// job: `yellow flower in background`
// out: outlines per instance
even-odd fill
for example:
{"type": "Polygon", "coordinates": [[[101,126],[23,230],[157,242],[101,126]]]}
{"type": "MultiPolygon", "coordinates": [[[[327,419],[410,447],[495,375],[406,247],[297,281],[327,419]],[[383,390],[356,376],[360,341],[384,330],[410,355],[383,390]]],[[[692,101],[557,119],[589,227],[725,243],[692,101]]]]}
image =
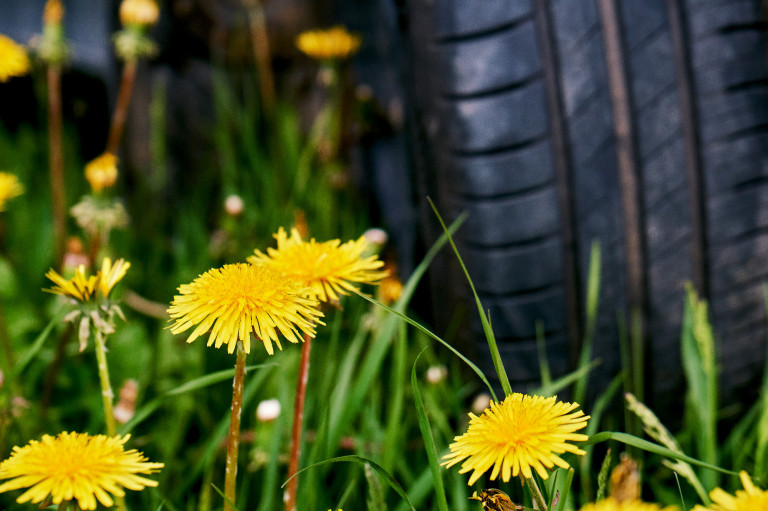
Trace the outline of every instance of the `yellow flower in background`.
{"type": "Polygon", "coordinates": [[[692,511],[768,511],[768,491],[762,490],[758,488],[754,485],[746,471],[741,471],[739,474],[744,490],[737,490],[733,496],[729,494],[720,488],[716,488],[710,494],[713,503],[708,507],[697,505],[692,511]]]}
{"type": "Polygon", "coordinates": [[[176,322],[170,327],[172,334],[177,334],[197,325],[187,340],[191,342],[211,330],[207,345],[219,348],[226,343],[229,353],[234,352],[238,340],[243,341],[246,354],[250,352],[250,335],[252,331],[263,343],[270,356],[274,353],[272,341],[281,349],[278,333],[293,343],[299,343],[301,331],[313,337],[315,333],[314,325],[323,315],[316,307],[318,301],[308,298],[309,291],[305,286],[264,265],[237,263],[210,270],[196,278],[192,283],[181,285],[168,311],[170,317],[176,322]]]}
{"type": "Polygon", "coordinates": [[[100,290],[104,298],[108,298],[109,294],[116,283],[122,279],[130,267],[130,263],[122,259],[117,260],[113,265],[110,258],[103,258],[101,270],[94,275],[87,276],[85,265],[78,265],[74,275],[70,280],[65,278],[52,269],[44,275],[56,285],[46,291],[74,299],[81,302],[88,302],[100,290]]]}
{"type": "Polygon", "coordinates": [[[28,502],[35,504],[42,502],[50,496],[54,504],[77,499],[79,507],[84,510],[95,510],[98,502],[108,508],[114,504],[111,494],[121,497],[125,495],[123,488],[138,491],[148,486],[157,486],[157,482],[137,475],[154,473],[165,464],[148,462],[141,452],[134,450],[124,451],[124,445],[131,435],[110,437],[103,435],[92,436],[82,433],[64,432],[55,437],[44,435],[40,441],[34,440],[24,447],[14,447],[11,456],[0,464],[0,479],[11,479],[0,485],[0,493],[25,488],[30,488],[15,501],[21,504],[28,502]]]}
{"type": "Polygon", "coordinates": [[[96,275],[86,276],[86,270],[84,265],[81,265],[76,268],[75,275],[70,279],[66,279],[51,268],[45,275],[50,280],[56,285],[45,291],[74,299],[81,302],[85,302],[90,301],[91,297],[96,293],[99,283],[99,277],[96,275]]]}
{"type": "Polygon", "coordinates": [[[107,298],[112,289],[125,275],[131,264],[123,259],[117,260],[113,266],[110,258],[103,258],[102,265],[99,275],[99,287],[104,297],[107,298]]]}
{"type": "Polygon", "coordinates": [[[582,507],[579,511],[677,511],[678,508],[674,506],[661,507],[660,504],[643,502],[638,500],[634,500],[620,501],[610,497],[598,502],[588,504],[582,507]]]}
{"type": "Polygon", "coordinates": [[[370,244],[364,237],[342,244],[338,239],[325,242],[303,241],[297,229],[293,229],[289,238],[284,229],[280,228],[275,236],[277,243],[277,249],[267,248],[267,255],[256,249],[255,254],[247,259],[252,263],[265,265],[298,281],[310,289],[309,298],[325,302],[338,300],[340,295],[345,295],[358,288],[354,284],[375,283],[387,276],[387,272],[377,271],[385,264],[375,255],[363,256],[370,244]]]}
{"type": "Polygon", "coordinates": [[[360,46],[361,42],[361,38],[351,33],[341,26],[336,26],[329,29],[321,30],[312,30],[303,32],[296,38],[296,45],[302,52],[311,57],[319,60],[348,58],[356,53],[360,46]]]}
{"type": "Polygon", "coordinates": [[[495,481],[500,475],[504,483],[521,474],[526,478],[532,478],[532,468],[543,480],[549,477],[547,470],[556,465],[563,468],[570,466],[557,455],[567,452],[583,455],[584,451],[566,442],[571,441],[585,441],[589,437],[573,432],[586,427],[588,418],[581,410],[575,411],[579,404],[558,402],[554,396],[548,398],[515,393],[510,395],[501,403],[491,402],[490,406],[479,417],[469,412],[470,421],[467,433],[454,438],[455,442],[450,445],[450,453],[443,457],[443,465],[450,467],[464,460],[459,473],[474,471],[467,484],[472,485],[488,470],[493,467],[490,479],[495,481]]]}
{"type": "Polygon", "coordinates": [[[15,175],[8,173],[0,172],[0,211],[5,211],[5,206],[7,201],[15,197],[20,195],[24,192],[24,188],[15,175]]]}
{"type": "Polygon", "coordinates": [[[85,169],[85,176],[94,192],[99,192],[114,185],[117,179],[118,174],[117,165],[117,158],[113,153],[106,152],[87,163],[85,169]]]}
{"type": "Polygon", "coordinates": [[[137,25],[148,26],[157,23],[159,16],[159,7],[155,0],[123,0],[120,6],[119,14],[122,25],[137,25]]]}
{"type": "Polygon", "coordinates": [[[30,63],[25,48],[15,42],[10,38],[4,35],[0,34],[0,82],[6,82],[11,78],[26,75],[29,71],[30,63]]]}

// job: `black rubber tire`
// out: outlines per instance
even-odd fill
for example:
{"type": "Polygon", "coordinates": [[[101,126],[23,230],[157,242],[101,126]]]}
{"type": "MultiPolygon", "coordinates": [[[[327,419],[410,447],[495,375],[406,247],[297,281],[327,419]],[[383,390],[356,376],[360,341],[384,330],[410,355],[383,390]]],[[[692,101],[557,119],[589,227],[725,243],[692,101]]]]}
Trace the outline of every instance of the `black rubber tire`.
{"type": "MultiPolygon", "coordinates": [[[[678,402],[682,379],[679,342],[685,283],[691,281],[709,302],[718,340],[724,402],[752,395],[763,368],[766,335],[762,285],[768,271],[768,74],[764,10],[760,0],[403,0],[402,11],[409,56],[410,125],[421,195],[430,195],[449,221],[465,210],[470,215],[456,239],[485,307],[489,310],[513,386],[523,390],[540,379],[535,337],[537,319],[545,326],[548,359],[556,376],[572,369],[583,330],[583,298],[591,241],[599,240],[604,258],[595,354],[604,361],[595,382],[603,383],[620,368],[616,313],[638,310],[645,326],[647,399],[661,407],[678,402]]],[[[467,311],[467,325],[460,338],[484,353],[484,339],[463,278],[449,256],[436,265],[432,281],[440,321],[448,321],[458,305],[467,311]]],[[[424,206],[421,217],[428,241],[440,234],[431,212],[424,206]]]]}

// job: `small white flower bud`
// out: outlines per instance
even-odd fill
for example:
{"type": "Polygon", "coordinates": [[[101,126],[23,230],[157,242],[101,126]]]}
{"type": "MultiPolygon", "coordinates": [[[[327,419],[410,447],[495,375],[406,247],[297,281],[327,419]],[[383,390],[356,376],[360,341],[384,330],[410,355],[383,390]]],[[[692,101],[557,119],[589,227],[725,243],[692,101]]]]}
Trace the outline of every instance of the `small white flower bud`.
{"type": "Polygon", "coordinates": [[[275,399],[269,399],[260,402],[257,407],[256,414],[258,420],[262,422],[272,421],[279,417],[281,410],[281,406],[279,400],[275,399]]]}
{"type": "Polygon", "coordinates": [[[244,208],[244,202],[242,198],[238,195],[234,194],[230,194],[225,198],[224,207],[227,214],[231,216],[239,216],[243,212],[244,208]]]}

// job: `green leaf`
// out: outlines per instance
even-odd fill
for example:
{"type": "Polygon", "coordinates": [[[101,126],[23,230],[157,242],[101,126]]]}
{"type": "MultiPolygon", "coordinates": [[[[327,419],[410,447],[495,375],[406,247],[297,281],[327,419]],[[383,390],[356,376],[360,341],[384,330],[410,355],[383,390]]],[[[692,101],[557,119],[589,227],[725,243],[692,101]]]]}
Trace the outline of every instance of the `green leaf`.
{"type": "Polygon", "coordinates": [[[61,316],[57,314],[52,319],[31,345],[16,363],[11,372],[10,378],[14,379],[18,377],[26,367],[34,358],[42,348],[54,328],[61,320],[61,316]]]}
{"type": "Polygon", "coordinates": [[[724,469],[719,467],[699,460],[681,453],[677,453],[667,448],[629,434],[618,432],[600,432],[584,442],[579,444],[580,447],[584,447],[609,440],[613,440],[656,454],[685,462],[722,473],[730,475],[738,476],[738,472],[724,469]]]}

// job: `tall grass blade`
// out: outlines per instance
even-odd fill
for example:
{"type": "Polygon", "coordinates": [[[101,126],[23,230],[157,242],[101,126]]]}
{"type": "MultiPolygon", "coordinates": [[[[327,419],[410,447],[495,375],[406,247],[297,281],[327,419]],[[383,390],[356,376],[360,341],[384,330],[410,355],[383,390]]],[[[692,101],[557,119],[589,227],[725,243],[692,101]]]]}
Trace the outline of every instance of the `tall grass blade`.
{"type": "MultiPolygon", "coordinates": [[[[760,411],[757,430],[757,444],[755,450],[755,478],[765,481],[768,476],[768,351],[765,355],[765,364],[759,402],[760,411]]],[[[763,286],[764,301],[766,312],[768,318],[768,283],[763,286]]]]}
{"type": "Polygon", "coordinates": [[[448,240],[467,280],[475,300],[485,336],[489,347],[494,367],[505,395],[512,395],[512,389],[500,355],[494,334],[489,321],[489,316],[485,311],[466,267],[447,227],[431,199],[427,199],[437,218],[443,230],[448,236],[448,240]]]}
{"type": "Polygon", "coordinates": [[[441,511],[448,511],[448,506],[436,447],[429,420],[425,410],[424,404],[416,375],[416,366],[422,354],[427,348],[425,347],[417,356],[412,367],[411,376],[411,383],[418,420],[420,430],[423,438],[428,457],[430,469],[436,495],[438,509],[441,511]]]}
{"type": "Polygon", "coordinates": [[[546,387],[550,386],[552,382],[551,373],[546,351],[546,347],[545,330],[543,322],[537,319],[536,324],[536,337],[537,349],[542,387],[546,387]]]}
{"type": "Polygon", "coordinates": [[[596,434],[584,442],[579,444],[581,448],[610,440],[617,441],[630,446],[655,454],[669,458],[682,461],[714,471],[729,475],[738,476],[737,472],[725,469],[683,454],[675,452],[665,447],[637,437],[625,433],[604,431],[596,434]]]}
{"type": "Polygon", "coordinates": [[[40,351],[54,328],[61,320],[61,316],[57,314],[51,320],[44,329],[33,342],[31,346],[26,350],[13,367],[10,374],[10,379],[16,379],[40,351]]]}
{"type": "MultiPolygon", "coordinates": [[[[715,344],[712,329],[708,317],[707,303],[699,298],[692,286],[688,284],[685,304],[681,337],[681,357],[688,387],[688,410],[694,421],[691,426],[695,429],[697,453],[707,463],[718,464],[717,419],[718,389],[715,344]]],[[[717,475],[710,472],[704,472],[701,481],[707,491],[714,489],[718,481],[717,475]]]]}
{"type": "MultiPolygon", "coordinates": [[[[601,281],[601,268],[602,266],[600,245],[598,241],[593,241],[591,245],[589,265],[587,280],[587,291],[585,308],[585,327],[579,359],[579,367],[582,367],[589,363],[592,356],[592,351],[596,327],[601,281]]],[[[574,393],[574,400],[579,403],[584,403],[588,381],[588,373],[586,373],[577,381],[574,393]]]]}
{"type": "Polygon", "coordinates": [[[609,448],[601,465],[601,468],[598,475],[598,486],[596,500],[598,502],[605,499],[608,491],[608,483],[610,470],[612,462],[612,450],[609,448]]]}
{"type": "Polygon", "coordinates": [[[344,462],[351,462],[360,464],[364,466],[368,466],[372,469],[389,484],[402,499],[409,504],[409,508],[413,511],[416,511],[408,496],[402,487],[392,475],[382,467],[370,459],[356,455],[345,455],[321,461],[308,466],[298,471],[282,484],[280,488],[284,488],[288,481],[302,473],[309,470],[326,464],[344,462]]]}

